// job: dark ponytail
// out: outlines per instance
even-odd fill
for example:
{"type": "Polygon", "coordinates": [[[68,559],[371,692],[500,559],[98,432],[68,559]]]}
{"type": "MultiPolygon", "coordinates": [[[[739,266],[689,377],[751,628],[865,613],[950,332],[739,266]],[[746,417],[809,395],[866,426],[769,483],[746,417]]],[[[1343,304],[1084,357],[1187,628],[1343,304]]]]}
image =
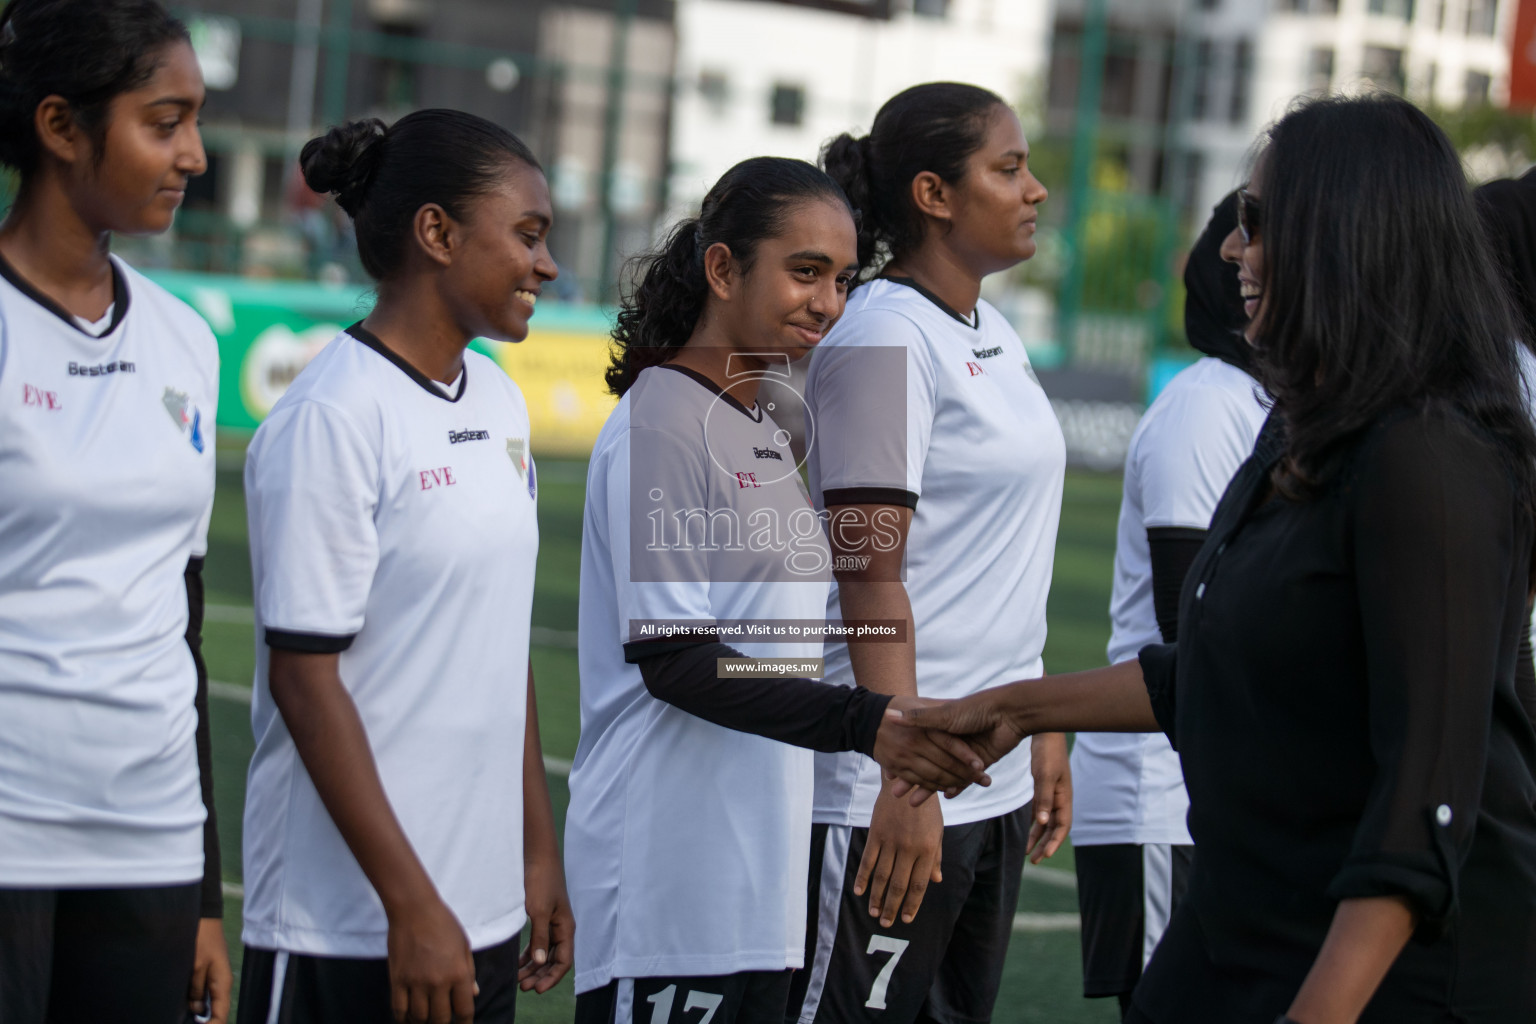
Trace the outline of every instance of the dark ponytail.
{"type": "Polygon", "coordinates": [[[915,250],[924,239],[925,219],[911,198],[911,183],[918,174],[928,170],[948,183],[962,179],[969,158],[985,144],[990,118],[1005,101],[988,90],[962,83],[941,82],[918,85],[896,94],[881,107],[867,136],[838,135],[823,147],[820,165],[841,186],[860,215],[858,253],[865,280],[877,274],[884,263],[915,250]]]}
{"type": "Polygon", "coordinates": [[[778,235],[792,206],[811,200],[831,200],[853,209],[837,183],[809,162],[777,157],[757,157],[740,162],[724,174],[703,199],[700,215],[677,224],[660,248],[631,259],[627,276],[636,283],[621,305],[613,335],[615,346],[605,380],[612,394],[623,396],[642,369],[669,361],[692,335],[710,295],[703,264],[704,253],[715,243],[725,243],[743,273],[750,271],[759,242],[778,235]]]}
{"type": "Polygon", "coordinates": [[[112,98],[144,85],[155,73],[162,50],[169,44],[189,41],[187,29],[155,0],[12,0],[0,15],[0,164],[17,170],[24,180],[35,171],[41,152],[33,122],[38,105],[48,96],[57,95],[68,101],[72,115],[93,142],[97,162],[103,157],[108,111],[112,98]]]}
{"type": "Polygon", "coordinates": [[[387,128],[378,118],[364,119],[333,128],[304,144],[299,160],[304,180],[313,191],[332,193],[343,210],[354,220],[361,263],[372,278],[381,282],[397,274],[403,263],[415,214],[424,204],[435,203],[457,220],[464,219],[468,202],[494,188],[511,159],[541,171],[540,165],[524,142],[501,126],[471,114],[449,109],[426,109],[409,114],[387,128]]]}

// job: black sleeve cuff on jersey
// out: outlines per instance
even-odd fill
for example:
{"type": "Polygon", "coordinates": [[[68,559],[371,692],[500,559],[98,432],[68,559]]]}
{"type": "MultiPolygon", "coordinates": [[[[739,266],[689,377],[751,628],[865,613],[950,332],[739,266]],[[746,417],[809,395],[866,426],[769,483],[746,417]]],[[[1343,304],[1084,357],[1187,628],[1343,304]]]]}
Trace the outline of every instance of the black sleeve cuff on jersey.
{"type": "Polygon", "coordinates": [[[724,727],[823,752],[854,750],[871,755],[881,721],[891,697],[859,687],[850,688],[803,678],[718,678],[717,659],[744,657],[738,650],[717,642],[694,644],[680,651],[646,657],[638,662],[646,686],[651,695],[695,716],[724,727]]]}
{"type": "Polygon", "coordinates": [[[878,504],[898,506],[915,509],[920,496],[913,492],[899,488],[881,487],[850,487],[825,490],[822,495],[824,507],[851,505],[878,504]]]}
{"type": "Polygon", "coordinates": [[[188,624],[185,637],[194,665],[196,677],[194,707],[198,717],[195,738],[201,797],[205,807],[205,821],[203,826],[204,872],[200,892],[200,918],[222,918],[223,910],[221,857],[214,800],[211,755],[211,729],[208,701],[208,675],[201,648],[201,630],[204,612],[203,558],[191,558],[183,574],[188,604],[188,624]]]}
{"type": "Polygon", "coordinates": [[[628,642],[623,645],[625,662],[629,664],[641,664],[645,659],[666,654],[672,654],[702,645],[717,644],[717,636],[713,634],[703,634],[693,637],[652,639],[628,642]]]}
{"type": "Polygon", "coordinates": [[[1175,527],[1154,527],[1147,530],[1153,601],[1156,620],[1165,643],[1176,643],[1178,638],[1178,612],[1180,595],[1190,568],[1204,543],[1207,531],[1199,529],[1175,527]]]}
{"type": "Polygon", "coordinates": [[[302,653],[325,654],[339,653],[349,649],[355,638],[355,634],[342,636],[270,629],[265,630],[265,643],[270,647],[302,653]]]}

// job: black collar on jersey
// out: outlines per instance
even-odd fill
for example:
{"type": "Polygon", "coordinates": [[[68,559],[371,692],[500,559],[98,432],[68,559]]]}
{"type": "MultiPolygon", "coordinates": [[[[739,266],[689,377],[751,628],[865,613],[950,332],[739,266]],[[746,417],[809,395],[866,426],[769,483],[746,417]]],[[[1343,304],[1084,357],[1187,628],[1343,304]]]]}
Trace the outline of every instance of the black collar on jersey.
{"type": "Polygon", "coordinates": [[[388,347],[359,321],[345,329],[347,333],[369,347],[394,364],[421,387],[438,398],[450,402],[458,402],[463,396],[467,383],[467,365],[464,365],[459,378],[459,385],[456,393],[450,397],[433,381],[388,347]]]}
{"type": "Polygon", "coordinates": [[[690,368],[667,363],[659,364],[660,368],[674,370],[696,381],[717,395],[725,402],[755,422],[762,422],[762,409],[755,406],[753,410],[749,410],[736,398],[720,388],[715,382],[706,376],[690,368]]]}
{"type": "Polygon", "coordinates": [[[884,276],[879,279],[911,288],[923,296],[952,318],[972,329],[979,331],[979,304],[974,314],[974,321],[960,314],[946,303],[938,296],[912,278],[903,276],[884,276]]]}
{"type": "Polygon", "coordinates": [[[0,275],[25,295],[64,321],[79,332],[91,338],[103,338],[115,331],[126,316],[129,305],[129,293],[124,276],[115,262],[109,260],[113,286],[113,309],[109,326],[100,334],[93,334],[82,326],[77,318],[48,296],[37,289],[22,277],[4,258],[0,255],[0,275]]]}

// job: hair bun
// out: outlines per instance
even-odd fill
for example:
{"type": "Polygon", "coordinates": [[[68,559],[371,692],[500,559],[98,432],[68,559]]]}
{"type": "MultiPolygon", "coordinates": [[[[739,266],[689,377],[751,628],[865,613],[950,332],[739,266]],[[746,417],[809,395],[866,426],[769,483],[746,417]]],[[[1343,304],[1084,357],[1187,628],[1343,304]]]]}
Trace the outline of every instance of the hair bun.
{"type": "Polygon", "coordinates": [[[315,192],[334,194],[343,210],[354,216],[366,197],[366,193],[382,157],[387,129],[379,118],[366,118],[329,129],[323,136],[312,139],[303,146],[299,159],[301,171],[307,185],[315,192]]]}

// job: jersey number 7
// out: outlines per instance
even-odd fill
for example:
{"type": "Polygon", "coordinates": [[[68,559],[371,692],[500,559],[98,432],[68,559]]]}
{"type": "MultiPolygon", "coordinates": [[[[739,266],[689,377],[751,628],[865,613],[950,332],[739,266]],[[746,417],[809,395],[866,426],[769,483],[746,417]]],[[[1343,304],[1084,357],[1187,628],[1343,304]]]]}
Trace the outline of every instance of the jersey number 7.
{"type": "Polygon", "coordinates": [[[886,953],[893,954],[875,978],[870,995],[865,1004],[866,1008],[881,1010],[887,1009],[886,996],[890,982],[899,961],[910,944],[910,940],[898,939],[889,936],[872,935],[867,950],[867,954],[886,953]]]}

